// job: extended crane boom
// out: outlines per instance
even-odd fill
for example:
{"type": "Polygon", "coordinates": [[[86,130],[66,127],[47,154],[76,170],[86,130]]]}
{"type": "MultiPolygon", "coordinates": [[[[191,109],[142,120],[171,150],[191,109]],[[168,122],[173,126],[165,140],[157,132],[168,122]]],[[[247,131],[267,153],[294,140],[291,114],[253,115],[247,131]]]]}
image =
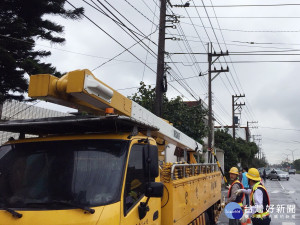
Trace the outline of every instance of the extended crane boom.
{"type": "Polygon", "coordinates": [[[202,151],[202,145],[180,131],[161,118],[158,117],[135,102],[127,98],[118,92],[96,78],[89,70],[85,69],[86,70],[78,70],[70,72],[60,78],[47,74],[34,75],[30,77],[29,92],[30,97],[44,100],[80,110],[86,111],[98,115],[104,115],[105,109],[110,107],[115,109],[117,114],[127,116],[141,122],[153,127],[157,127],[159,131],[153,131],[156,136],[187,151],[202,151]]]}

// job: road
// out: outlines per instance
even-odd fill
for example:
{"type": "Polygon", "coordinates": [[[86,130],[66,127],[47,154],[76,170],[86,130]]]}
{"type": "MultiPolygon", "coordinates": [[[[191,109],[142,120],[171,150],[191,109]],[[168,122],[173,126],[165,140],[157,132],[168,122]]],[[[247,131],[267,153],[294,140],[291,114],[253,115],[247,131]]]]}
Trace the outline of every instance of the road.
{"type": "MultiPolygon", "coordinates": [[[[271,205],[270,209],[271,221],[272,225],[300,225],[300,174],[295,175],[290,175],[289,181],[283,180],[279,181],[277,180],[267,180],[265,184],[267,190],[269,194],[271,205]]],[[[220,225],[228,225],[228,219],[223,212],[221,215],[217,224],[220,225]]],[[[222,194],[227,195],[226,191],[223,191],[222,194]]]]}

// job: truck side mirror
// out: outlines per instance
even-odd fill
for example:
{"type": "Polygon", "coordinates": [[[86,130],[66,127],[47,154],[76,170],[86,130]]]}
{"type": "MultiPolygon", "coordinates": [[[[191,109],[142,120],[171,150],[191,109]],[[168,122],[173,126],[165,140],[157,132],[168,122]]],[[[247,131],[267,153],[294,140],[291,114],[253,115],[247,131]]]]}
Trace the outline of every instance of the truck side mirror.
{"type": "Polygon", "coordinates": [[[159,182],[151,182],[147,184],[145,196],[148,197],[162,197],[163,195],[163,183],[159,182]]]}
{"type": "Polygon", "coordinates": [[[143,160],[145,177],[148,178],[152,179],[156,178],[159,174],[158,163],[158,150],[157,146],[155,146],[147,144],[147,145],[144,146],[143,151],[143,160]]]}
{"type": "Polygon", "coordinates": [[[150,197],[162,197],[163,195],[163,183],[159,182],[148,182],[146,186],[146,190],[145,195],[147,198],[146,202],[141,202],[139,206],[138,207],[138,211],[140,220],[144,218],[149,210],[150,210],[148,204],[150,197]]]}

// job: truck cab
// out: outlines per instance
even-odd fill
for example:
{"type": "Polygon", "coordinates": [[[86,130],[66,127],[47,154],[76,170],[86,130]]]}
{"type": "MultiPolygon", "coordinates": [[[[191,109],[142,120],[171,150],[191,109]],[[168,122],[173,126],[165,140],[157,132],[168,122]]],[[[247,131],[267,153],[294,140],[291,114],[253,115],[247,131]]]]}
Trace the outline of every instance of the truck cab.
{"type": "Polygon", "coordinates": [[[145,194],[150,183],[155,184],[155,177],[159,181],[157,158],[155,163],[156,169],[152,166],[152,172],[147,165],[145,157],[157,157],[157,148],[155,140],[141,136],[130,136],[130,132],[123,134],[110,134],[103,135],[99,134],[67,136],[57,136],[42,138],[34,138],[23,140],[11,141],[0,148],[0,205],[4,210],[0,211],[0,225],[17,224],[39,224],[48,225],[79,224],[136,224],[143,222],[150,224],[160,224],[160,198],[150,198],[147,203],[146,215],[141,220],[139,213],[140,203],[146,203],[147,199],[146,195],[151,196],[151,193],[145,194]],[[147,151],[153,151],[153,154],[147,155],[147,151]]]}

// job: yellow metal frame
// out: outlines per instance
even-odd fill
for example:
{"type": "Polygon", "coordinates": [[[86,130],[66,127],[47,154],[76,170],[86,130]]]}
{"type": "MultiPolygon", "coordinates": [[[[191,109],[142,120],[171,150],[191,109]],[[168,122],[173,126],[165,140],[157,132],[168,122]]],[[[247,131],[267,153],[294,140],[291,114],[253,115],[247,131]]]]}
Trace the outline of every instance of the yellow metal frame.
{"type": "MultiPolygon", "coordinates": [[[[141,220],[139,218],[138,211],[138,207],[140,202],[146,202],[147,197],[146,199],[145,195],[124,217],[124,197],[125,187],[126,177],[126,173],[125,173],[123,181],[121,199],[121,209],[120,214],[121,212],[121,225],[138,224],[145,224],[160,225],[161,223],[161,199],[159,198],[151,198],[148,204],[150,209],[145,218],[141,220]],[[159,218],[155,221],[153,221],[153,215],[155,211],[158,211],[159,218]]],[[[125,171],[127,171],[128,164],[132,146],[136,144],[140,144],[138,140],[146,138],[145,136],[134,136],[132,139],[129,149],[128,157],[127,158],[126,167],[125,171]]],[[[151,146],[152,145],[156,145],[156,143],[154,139],[149,137],[148,139],[151,146]]],[[[157,177],[154,181],[159,182],[160,181],[160,177],[157,177]]]]}
{"type": "Polygon", "coordinates": [[[29,97],[40,99],[80,110],[89,112],[93,113],[97,115],[104,115],[104,111],[106,107],[111,107],[115,109],[117,114],[122,115],[131,116],[131,109],[132,101],[110,87],[95,77],[89,70],[85,69],[86,70],[77,70],[67,73],[63,77],[59,78],[49,74],[44,74],[34,75],[30,76],[29,90],[28,93],[29,97]],[[98,82],[102,85],[114,92],[110,103],[106,101],[96,95],[88,93],[84,88],[84,83],[86,75],[92,76],[94,80],[98,82]],[[93,102],[97,103],[97,106],[92,104],[93,102]]]}
{"type": "Polygon", "coordinates": [[[186,225],[198,217],[202,214],[209,208],[219,201],[221,200],[221,172],[213,172],[211,173],[203,174],[199,174],[199,175],[172,181],[168,183],[165,183],[164,195],[162,200],[162,204],[166,204],[162,209],[162,225],[170,225],[174,224],[179,225],[186,225]]]}

